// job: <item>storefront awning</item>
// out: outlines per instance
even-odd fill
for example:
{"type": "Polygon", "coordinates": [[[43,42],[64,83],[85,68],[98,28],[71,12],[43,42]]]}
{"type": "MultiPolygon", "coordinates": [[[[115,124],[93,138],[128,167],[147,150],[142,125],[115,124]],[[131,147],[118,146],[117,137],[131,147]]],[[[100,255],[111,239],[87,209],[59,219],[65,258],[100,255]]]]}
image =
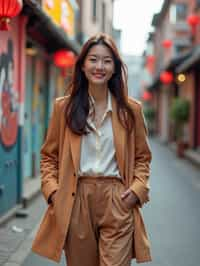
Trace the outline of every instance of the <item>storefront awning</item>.
{"type": "Polygon", "coordinates": [[[178,55],[175,57],[173,57],[165,68],[166,71],[173,71],[171,72],[175,71],[176,68],[179,67],[180,64],[182,64],[182,62],[190,57],[192,53],[191,51],[187,51],[187,52],[182,53],[178,55]]]}
{"type": "Polygon", "coordinates": [[[22,14],[28,16],[27,33],[34,37],[42,46],[44,46],[48,53],[52,53],[59,49],[68,49],[72,50],[77,55],[80,51],[80,46],[78,42],[69,38],[62,28],[58,27],[51,19],[42,9],[38,1],[34,0],[24,0],[24,5],[23,9],[22,14]]]}
{"type": "Polygon", "coordinates": [[[195,47],[192,51],[191,55],[187,58],[184,60],[183,61],[176,69],[176,73],[179,73],[189,71],[193,66],[194,68],[194,65],[200,62],[200,45],[199,45],[195,47]]]}

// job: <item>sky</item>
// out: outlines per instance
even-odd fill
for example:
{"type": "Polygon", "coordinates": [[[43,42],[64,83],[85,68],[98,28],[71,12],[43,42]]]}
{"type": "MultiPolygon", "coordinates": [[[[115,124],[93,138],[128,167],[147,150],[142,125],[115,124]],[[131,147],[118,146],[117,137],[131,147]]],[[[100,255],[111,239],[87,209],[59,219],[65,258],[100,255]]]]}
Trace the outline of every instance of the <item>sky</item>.
{"type": "Polygon", "coordinates": [[[151,25],[152,19],[154,14],[160,11],[164,0],[114,0],[114,28],[121,29],[122,31],[122,42],[121,40],[122,53],[124,54],[141,55],[145,48],[146,40],[148,36],[148,32],[152,31],[153,29],[151,25]]]}

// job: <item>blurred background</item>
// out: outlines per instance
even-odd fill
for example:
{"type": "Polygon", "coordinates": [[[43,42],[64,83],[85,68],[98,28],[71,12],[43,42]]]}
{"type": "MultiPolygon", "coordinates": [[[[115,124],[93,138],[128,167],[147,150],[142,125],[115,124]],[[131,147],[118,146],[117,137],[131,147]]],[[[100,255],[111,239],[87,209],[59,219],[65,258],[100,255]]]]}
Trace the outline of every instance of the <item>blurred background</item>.
{"type": "MultiPolygon", "coordinates": [[[[99,32],[105,32],[111,35],[115,41],[122,57],[128,68],[128,94],[142,102],[145,119],[153,152],[152,181],[152,207],[144,212],[152,236],[156,260],[152,265],[188,266],[199,265],[200,257],[198,250],[200,235],[198,223],[200,216],[199,202],[200,178],[199,170],[200,160],[200,0],[153,0],[149,1],[109,0],[0,0],[0,265],[8,261],[10,256],[25,239],[40,219],[45,206],[40,194],[40,149],[45,137],[52,109],[53,99],[64,95],[66,87],[70,81],[73,65],[83,43],[91,36],[99,32]],[[157,214],[159,217],[156,224],[154,219],[157,214]],[[170,224],[177,219],[181,223],[170,224]],[[177,234],[176,239],[168,238],[177,234]],[[181,203],[186,199],[184,207],[181,203]],[[180,214],[180,204],[183,209],[180,214]],[[32,207],[34,211],[28,212],[32,207]]],[[[32,257],[22,265],[52,265],[44,262],[33,263],[32,257]]]]}

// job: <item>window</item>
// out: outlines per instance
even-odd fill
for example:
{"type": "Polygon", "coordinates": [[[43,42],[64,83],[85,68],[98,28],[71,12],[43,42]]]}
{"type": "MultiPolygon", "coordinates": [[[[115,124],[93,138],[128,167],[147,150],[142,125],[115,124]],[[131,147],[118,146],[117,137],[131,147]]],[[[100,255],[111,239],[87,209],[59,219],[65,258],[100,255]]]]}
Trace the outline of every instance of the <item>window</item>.
{"type": "Polygon", "coordinates": [[[179,4],[175,4],[171,6],[170,11],[170,22],[175,23],[179,21],[184,21],[186,19],[187,15],[187,4],[183,3],[177,3],[179,4]]]}
{"type": "Polygon", "coordinates": [[[200,8],[200,0],[196,0],[196,8],[200,8]]]}
{"type": "Polygon", "coordinates": [[[102,31],[105,32],[106,28],[106,7],[105,3],[102,3],[102,31]]]}
{"type": "Polygon", "coordinates": [[[187,15],[187,5],[185,4],[177,4],[176,7],[177,16],[177,20],[185,20],[187,15]]]}
{"type": "Polygon", "coordinates": [[[96,22],[97,18],[97,0],[93,0],[92,13],[92,17],[94,22],[96,22]]]}

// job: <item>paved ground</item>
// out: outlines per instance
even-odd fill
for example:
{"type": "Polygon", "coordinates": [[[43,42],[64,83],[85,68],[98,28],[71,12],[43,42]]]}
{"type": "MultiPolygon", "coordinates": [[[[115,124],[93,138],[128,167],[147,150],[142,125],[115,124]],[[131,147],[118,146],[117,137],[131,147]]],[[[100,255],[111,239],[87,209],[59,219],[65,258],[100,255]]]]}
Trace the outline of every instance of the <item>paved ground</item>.
{"type": "MultiPolygon", "coordinates": [[[[143,214],[148,231],[151,238],[153,262],[141,265],[158,266],[198,266],[200,261],[200,230],[199,226],[200,216],[200,174],[199,169],[195,168],[185,160],[178,160],[174,154],[166,147],[161,145],[152,139],[151,144],[153,152],[153,158],[151,180],[151,202],[143,208],[143,214]]],[[[29,214],[28,218],[15,219],[1,229],[0,227],[0,265],[7,266],[49,266],[58,265],[31,253],[25,258],[30,249],[32,239],[33,239],[37,226],[45,207],[44,200],[39,196],[28,209],[29,214]],[[13,224],[24,228],[24,232],[20,233],[15,233],[11,231],[13,224]]],[[[65,266],[64,257],[59,265],[65,266]]],[[[137,265],[134,261],[132,265],[137,265]]]]}
{"type": "Polygon", "coordinates": [[[27,255],[30,251],[31,242],[33,237],[34,231],[38,223],[43,212],[44,212],[45,204],[42,196],[38,196],[31,204],[27,209],[22,209],[23,213],[27,213],[29,215],[25,218],[19,217],[14,218],[7,223],[0,226],[0,265],[11,266],[15,266],[22,265],[23,261],[27,255]],[[23,228],[23,232],[18,232],[16,231],[23,228]]]}

